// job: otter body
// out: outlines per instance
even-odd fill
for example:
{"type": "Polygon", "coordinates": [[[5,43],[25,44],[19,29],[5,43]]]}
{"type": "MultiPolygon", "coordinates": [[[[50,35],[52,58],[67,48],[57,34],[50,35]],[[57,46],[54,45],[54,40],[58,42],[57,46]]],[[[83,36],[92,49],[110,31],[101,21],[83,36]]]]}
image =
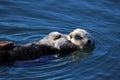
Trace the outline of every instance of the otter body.
{"type": "Polygon", "coordinates": [[[23,60],[27,60],[36,59],[42,56],[46,56],[47,55],[59,53],[59,54],[63,53],[62,54],[67,52],[71,52],[77,50],[82,50],[84,48],[90,48],[94,46],[93,38],[91,36],[88,32],[82,29],[75,29],[75,30],[70,33],[71,34],[65,35],[58,32],[52,32],[42,39],[40,41],[32,43],[26,44],[21,46],[17,46],[12,42],[0,42],[0,63],[2,63],[10,61],[23,60]]]}

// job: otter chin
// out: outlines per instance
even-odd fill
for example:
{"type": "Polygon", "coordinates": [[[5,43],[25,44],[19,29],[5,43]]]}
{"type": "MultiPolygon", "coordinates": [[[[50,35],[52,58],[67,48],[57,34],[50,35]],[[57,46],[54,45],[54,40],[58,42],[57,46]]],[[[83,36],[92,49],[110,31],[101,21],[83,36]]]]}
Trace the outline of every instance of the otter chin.
{"type": "Polygon", "coordinates": [[[67,39],[69,41],[73,44],[78,48],[82,50],[85,49],[94,48],[95,44],[94,40],[90,33],[89,34],[86,30],[82,29],[78,29],[80,28],[73,30],[72,32],[68,34],[67,39]]]}

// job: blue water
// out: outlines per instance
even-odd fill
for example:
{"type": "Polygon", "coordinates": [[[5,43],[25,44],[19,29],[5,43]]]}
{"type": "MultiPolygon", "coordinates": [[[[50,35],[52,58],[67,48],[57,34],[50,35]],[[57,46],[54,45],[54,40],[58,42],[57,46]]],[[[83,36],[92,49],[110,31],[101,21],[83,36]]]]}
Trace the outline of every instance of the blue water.
{"type": "Polygon", "coordinates": [[[38,59],[30,61],[22,61],[11,64],[10,65],[0,66],[0,80],[119,80],[120,78],[120,1],[118,0],[63,0],[0,0],[0,40],[4,41],[2,40],[12,41],[19,45],[31,42],[37,41],[41,39],[49,33],[53,31],[58,31],[62,33],[67,34],[73,30],[77,28],[82,28],[86,30],[92,34],[95,39],[96,45],[95,49],[91,52],[86,53],[84,52],[76,52],[63,56],[58,57],[52,56],[48,56],[42,57],[38,59]]]}

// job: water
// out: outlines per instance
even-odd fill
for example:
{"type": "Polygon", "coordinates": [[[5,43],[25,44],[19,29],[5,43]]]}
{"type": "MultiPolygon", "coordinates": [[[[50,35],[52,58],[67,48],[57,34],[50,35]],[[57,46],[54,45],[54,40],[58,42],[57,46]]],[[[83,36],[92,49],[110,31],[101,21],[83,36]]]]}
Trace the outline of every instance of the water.
{"type": "Polygon", "coordinates": [[[59,57],[49,56],[42,57],[39,59],[28,61],[17,62],[6,66],[0,66],[0,80],[119,80],[120,78],[120,22],[120,1],[118,0],[101,0],[99,1],[95,0],[0,0],[0,40],[4,40],[13,41],[17,44],[23,44],[31,42],[37,41],[47,35],[49,32],[56,31],[67,34],[73,30],[77,28],[82,28],[86,30],[92,34],[95,39],[96,43],[96,47],[93,51],[88,53],[82,52],[76,52],[69,54],[68,55],[59,57]]]}

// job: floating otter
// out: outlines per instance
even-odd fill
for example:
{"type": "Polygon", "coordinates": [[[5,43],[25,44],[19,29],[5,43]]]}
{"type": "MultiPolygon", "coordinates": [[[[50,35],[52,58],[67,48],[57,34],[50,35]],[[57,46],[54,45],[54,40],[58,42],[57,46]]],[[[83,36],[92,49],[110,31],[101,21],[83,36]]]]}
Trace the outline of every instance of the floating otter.
{"type": "Polygon", "coordinates": [[[81,50],[90,48],[94,48],[95,44],[94,40],[90,33],[89,34],[86,30],[80,29],[76,29],[73,31],[67,36],[67,40],[68,40],[76,46],[79,48],[77,49],[81,49],[81,50]]]}
{"type": "Polygon", "coordinates": [[[52,54],[70,52],[77,50],[81,50],[85,48],[89,48],[93,46],[94,46],[94,42],[93,39],[90,34],[86,31],[82,29],[77,29],[75,30],[68,35],[65,35],[58,32],[52,32],[45,37],[41,40],[40,41],[27,44],[21,46],[17,46],[12,42],[0,42],[0,63],[8,62],[8,61],[25,60],[29,60],[39,58],[41,56],[49,55],[52,54]]]}
{"type": "Polygon", "coordinates": [[[76,50],[76,49],[75,45],[71,43],[71,42],[67,40],[67,35],[59,33],[60,32],[52,32],[47,36],[45,37],[36,44],[42,45],[40,44],[45,45],[51,46],[57,49],[61,52],[68,52],[72,50],[76,50]]]}

